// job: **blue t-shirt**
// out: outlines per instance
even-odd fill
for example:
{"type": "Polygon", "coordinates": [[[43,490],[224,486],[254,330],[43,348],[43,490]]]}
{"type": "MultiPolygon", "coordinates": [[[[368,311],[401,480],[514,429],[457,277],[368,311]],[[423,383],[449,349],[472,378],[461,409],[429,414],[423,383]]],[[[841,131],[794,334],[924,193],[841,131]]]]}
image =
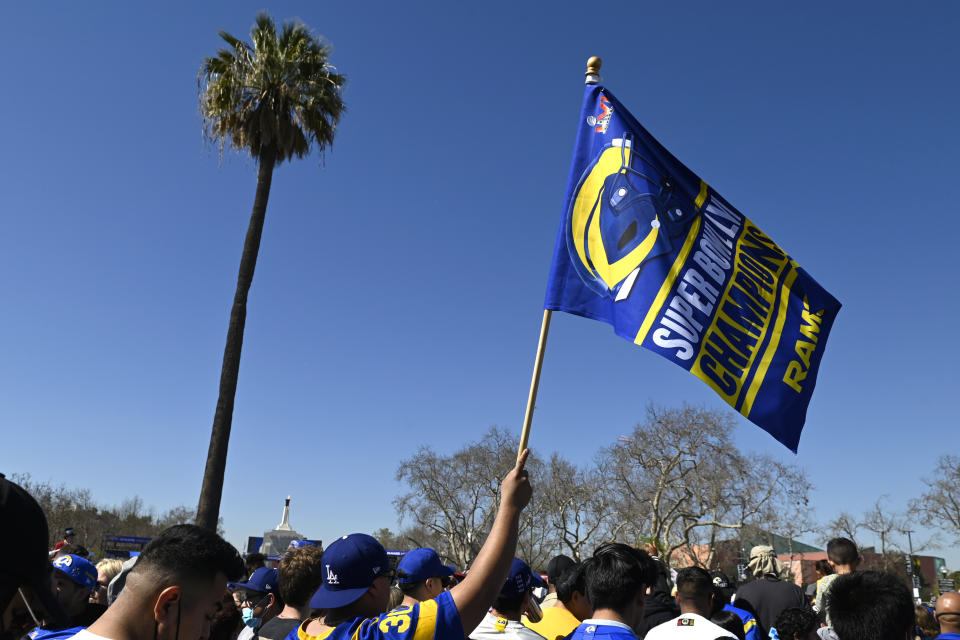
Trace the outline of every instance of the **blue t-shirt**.
{"type": "Polygon", "coordinates": [[[943,633],[936,637],[936,640],[960,640],[960,633],[948,632],[950,633],[943,633]]]}
{"type": "Polygon", "coordinates": [[[366,619],[359,617],[327,630],[318,635],[310,635],[305,632],[310,620],[306,621],[289,633],[285,640],[446,640],[451,639],[462,640],[465,636],[457,609],[450,593],[446,590],[433,600],[427,600],[414,605],[397,608],[374,618],[366,619]]]}
{"type": "Polygon", "coordinates": [[[636,634],[629,630],[617,625],[611,624],[605,624],[601,621],[588,620],[581,623],[565,640],[637,640],[636,634]]]}
{"type": "Polygon", "coordinates": [[[735,607],[731,604],[726,604],[723,609],[734,613],[742,619],[744,631],[745,640],[761,640],[757,626],[756,618],[749,611],[735,607]]]}
{"type": "Polygon", "coordinates": [[[57,630],[44,630],[38,627],[31,631],[26,635],[32,640],[62,640],[73,636],[86,628],[84,625],[70,628],[57,630]]]}

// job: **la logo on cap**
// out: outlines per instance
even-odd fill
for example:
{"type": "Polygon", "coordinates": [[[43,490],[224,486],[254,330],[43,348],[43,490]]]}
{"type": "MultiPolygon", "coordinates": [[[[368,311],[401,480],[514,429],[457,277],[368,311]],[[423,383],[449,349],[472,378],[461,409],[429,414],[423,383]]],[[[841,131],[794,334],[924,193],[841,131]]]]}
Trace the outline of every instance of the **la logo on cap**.
{"type": "Polygon", "coordinates": [[[327,571],[327,577],[326,579],[328,584],[339,584],[339,579],[337,575],[331,569],[329,564],[326,565],[327,571]]]}

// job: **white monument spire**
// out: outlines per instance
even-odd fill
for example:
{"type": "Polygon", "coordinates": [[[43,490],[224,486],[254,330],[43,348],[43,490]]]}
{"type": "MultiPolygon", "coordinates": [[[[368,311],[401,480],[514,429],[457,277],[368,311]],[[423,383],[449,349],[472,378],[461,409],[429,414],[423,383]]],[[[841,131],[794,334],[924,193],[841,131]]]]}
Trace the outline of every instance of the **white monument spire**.
{"type": "Polygon", "coordinates": [[[287,550],[291,541],[305,538],[306,537],[292,529],[289,520],[289,508],[291,496],[287,495],[280,524],[273,530],[264,533],[263,542],[260,548],[260,552],[268,556],[280,556],[287,550]]]}
{"type": "Polygon", "coordinates": [[[289,523],[289,512],[291,496],[289,494],[285,501],[285,505],[283,510],[281,523],[276,527],[276,530],[288,531],[292,531],[292,528],[289,523]]]}

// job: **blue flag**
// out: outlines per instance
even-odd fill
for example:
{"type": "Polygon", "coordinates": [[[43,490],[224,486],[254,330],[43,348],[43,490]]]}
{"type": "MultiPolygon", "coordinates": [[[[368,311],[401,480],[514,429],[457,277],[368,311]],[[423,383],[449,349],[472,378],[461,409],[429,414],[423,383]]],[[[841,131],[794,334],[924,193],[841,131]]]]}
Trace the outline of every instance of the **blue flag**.
{"type": "Polygon", "coordinates": [[[795,453],[829,332],[841,305],[771,239],[658,143],[605,87],[587,85],[544,307],[608,322],[617,334],[665,357],[707,383],[729,404],[795,453]]]}

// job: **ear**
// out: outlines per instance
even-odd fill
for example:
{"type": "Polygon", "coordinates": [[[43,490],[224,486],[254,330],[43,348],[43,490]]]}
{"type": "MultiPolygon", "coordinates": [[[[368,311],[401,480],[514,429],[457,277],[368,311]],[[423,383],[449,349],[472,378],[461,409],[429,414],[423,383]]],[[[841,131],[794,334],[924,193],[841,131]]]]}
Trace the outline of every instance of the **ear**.
{"type": "Polygon", "coordinates": [[[163,589],[158,595],[155,602],[153,614],[155,622],[159,623],[164,622],[173,622],[173,618],[176,614],[175,610],[182,597],[182,593],[179,586],[174,585],[163,589]]]}

